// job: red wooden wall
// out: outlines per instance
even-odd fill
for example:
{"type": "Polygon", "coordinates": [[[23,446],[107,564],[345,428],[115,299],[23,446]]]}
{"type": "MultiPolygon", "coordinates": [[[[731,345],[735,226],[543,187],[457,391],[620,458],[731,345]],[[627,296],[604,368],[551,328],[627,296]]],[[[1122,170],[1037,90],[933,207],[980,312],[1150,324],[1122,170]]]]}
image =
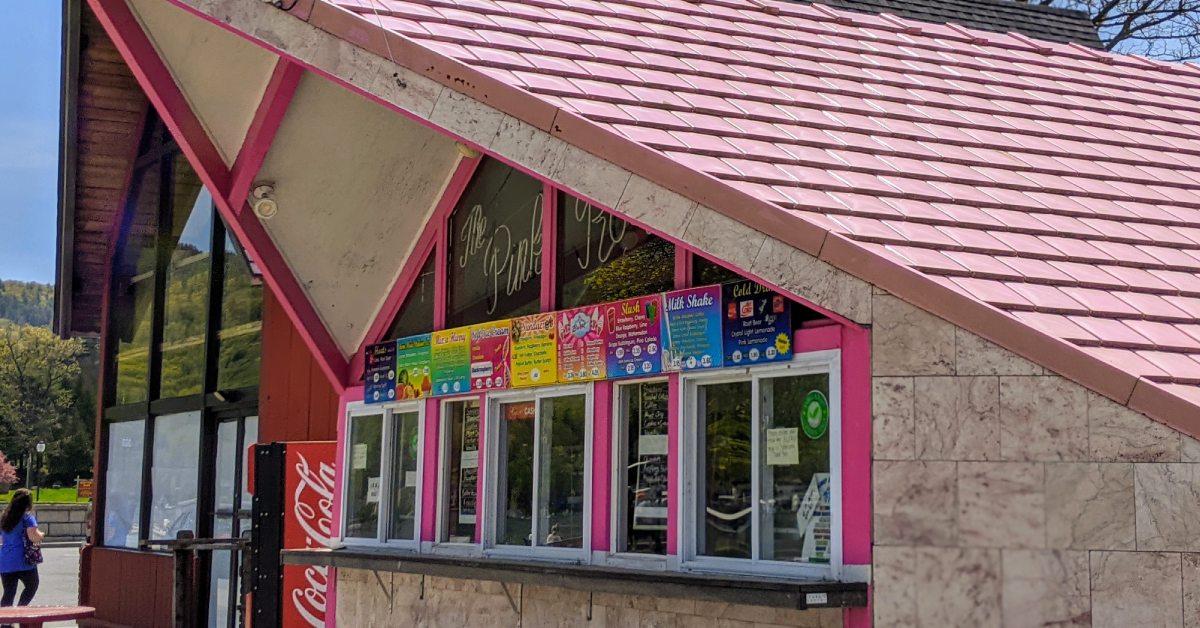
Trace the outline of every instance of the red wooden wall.
{"type": "Polygon", "coordinates": [[[134,628],[157,628],[173,625],[172,599],[173,595],[173,565],[171,555],[165,554],[95,547],[85,547],[83,561],[88,566],[81,575],[88,579],[85,588],[91,593],[85,603],[96,608],[96,619],[134,628]]]}
{"type": "Polygon", "coordinates": [[[259,393],[260,409],[259,442],[321,440],[336,440],[336,422],[339,400],[337,394],[278,301],[268,290],[264,290],[264,327],[260,389],[259,393]]]}

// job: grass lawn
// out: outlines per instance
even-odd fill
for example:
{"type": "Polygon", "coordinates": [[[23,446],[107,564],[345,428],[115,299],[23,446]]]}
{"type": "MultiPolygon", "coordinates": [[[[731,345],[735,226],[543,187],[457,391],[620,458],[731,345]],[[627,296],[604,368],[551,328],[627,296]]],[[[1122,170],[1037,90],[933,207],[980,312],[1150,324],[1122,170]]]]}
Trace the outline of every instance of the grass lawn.
{"type": "MultiPolygon", "coordinates": [[[[87,502],[91,500],[87,499],[81,499],[77,498],[75,487],[67,487],[58,489],[46,488],[41,489],[40,494],[40,499],[37,498],[37,491],[34,491],[35,497],[35,502],[42,503],[70,503],[87,502]]],[[[6,503],[10,500],[14,489],[8,493],[0,495],[0,503],[6,503]]]]}

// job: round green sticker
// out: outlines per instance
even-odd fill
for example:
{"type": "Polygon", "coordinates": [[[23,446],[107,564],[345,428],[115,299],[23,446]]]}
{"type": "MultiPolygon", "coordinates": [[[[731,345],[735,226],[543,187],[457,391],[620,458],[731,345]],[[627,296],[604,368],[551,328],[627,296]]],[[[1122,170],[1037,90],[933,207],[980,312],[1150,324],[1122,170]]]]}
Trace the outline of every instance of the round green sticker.
{"type": "Polygon", "coordinates": [[[803,415],[801,423],[802,430],[809,439],[818,439],[825,435],[828,429],[829,421],[829,411],[828,400],[822,392],[813,390],[806,395],[803,404],[803,415]]]}

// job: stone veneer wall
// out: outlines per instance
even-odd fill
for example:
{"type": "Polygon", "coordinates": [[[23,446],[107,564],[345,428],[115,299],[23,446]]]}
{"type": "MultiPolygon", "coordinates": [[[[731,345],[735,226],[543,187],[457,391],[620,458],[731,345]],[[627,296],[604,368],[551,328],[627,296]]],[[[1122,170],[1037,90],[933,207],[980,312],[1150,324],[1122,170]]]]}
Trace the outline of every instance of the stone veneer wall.
{"type": "Polygon", "coordinates": [[[892,628],[1143,627],[1200,628],[1200,442],[1118,405],[951,324],[877,291],[873,298],[874,626],[892,628]]]}
{"type": "Polygon", "coordinates": [[[337,625],[364,628],[399,626],[428,627],[492,626],[611,628],[833,628],[842,627],[842,610],[834,609],[800,611],[678,599],[592,593],[585,592],[552,587],[502,583],[484,580],[468,580],[340,568],[337,579],[337,625]]]}

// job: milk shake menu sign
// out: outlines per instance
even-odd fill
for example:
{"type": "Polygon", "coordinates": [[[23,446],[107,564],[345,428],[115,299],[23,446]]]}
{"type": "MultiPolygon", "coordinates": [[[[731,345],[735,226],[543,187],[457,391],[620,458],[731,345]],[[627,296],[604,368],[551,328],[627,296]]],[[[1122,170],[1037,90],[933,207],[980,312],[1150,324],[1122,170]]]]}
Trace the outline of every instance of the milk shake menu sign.
{"type": "Polygon", "coordinates": [[[655,374],[662,371],[663,325],[662,294],[656,294],[602,305],[608,333],[606,364],[607,376],[611,378],[655,374]]]}
{"type": "Polygon", "coordinates": [[[689,370],[722,367],[722,356],[721,286],[707,286],[665,293],[664,297],[666,329],[664,363],[669,370],[689,370]]]}

